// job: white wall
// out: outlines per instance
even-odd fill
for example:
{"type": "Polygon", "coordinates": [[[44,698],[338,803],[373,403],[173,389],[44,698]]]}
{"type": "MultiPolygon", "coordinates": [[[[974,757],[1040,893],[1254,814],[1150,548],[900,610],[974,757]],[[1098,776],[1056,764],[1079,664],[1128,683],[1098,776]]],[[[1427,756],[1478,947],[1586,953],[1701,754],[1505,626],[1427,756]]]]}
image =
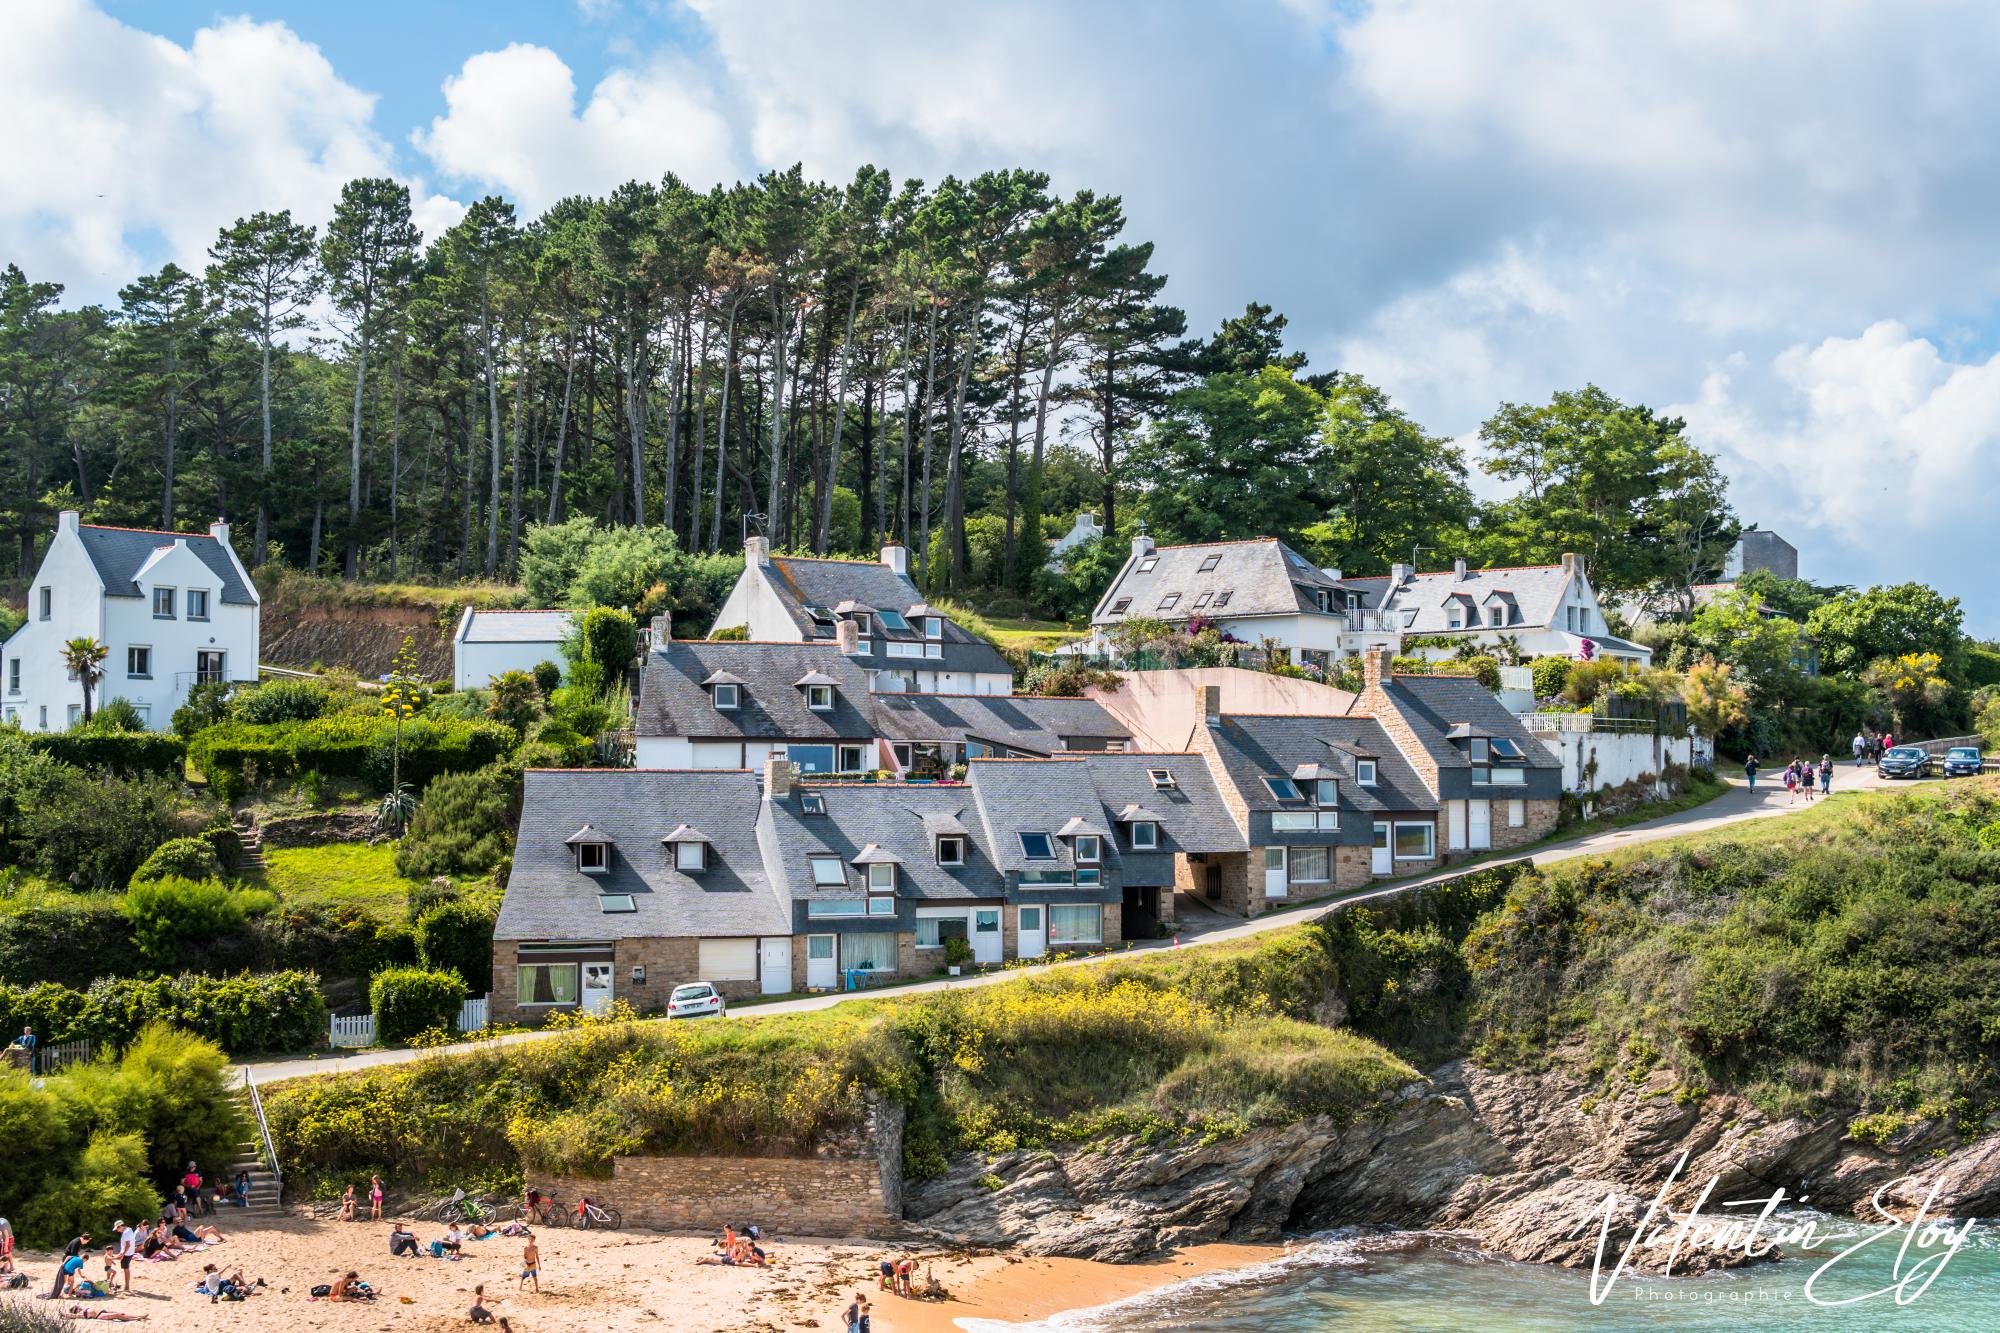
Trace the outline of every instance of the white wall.
{"type": "MultiPolygon", "coordinates": [[[[61,644],[79,636],[105,641],[101,586],[87,554],[73,531],[58,530],[28,591],[28,622],[7,641],[0,673],[0,716],[16,720],[28,731],[65,729],[69,705],[82,705],[81,686],[70,679],[61,659],[61,644]],[[50,619],[40,619],[41,589],[52,589],[50,619]],[[13,681],[14,662],[18,660],[21,688],[17,693],[7,688],[13,681]]],[[[113,662],[106,658],[107,682],[113,662]]]]}
{"type": "Polygon", "coordinates": [[[1596,767],[1589,780],[1590,791],[1623,784],[1645,774],[1658,775],[1668,761],[1685,767],[1691,765],[1692,743],[1686,736],[1671,737],[1623,732],[1590,732],[1536,733],[1535,738],[1562,760],[1564,789],[1576,792],[1583,787],[1585,769],[1594,761],[1596,767]]]}
{"type": "Polygon", "coordinates": [[[803,637],[777,593],[768,584],[773,567],[746,561],[745,568],[717,616],[709,633],[721,628],[746,627],[751,640],[782,642],[800,642],[803,637]]]}
{"type": "Polygon", "coordinates": [[[492,679],[509,670],[532,672],[533,668],[544,661],[563,665],[560,639],[542,642],[454,642],[454,688],[460,690],[486,688],[492,679]]]}

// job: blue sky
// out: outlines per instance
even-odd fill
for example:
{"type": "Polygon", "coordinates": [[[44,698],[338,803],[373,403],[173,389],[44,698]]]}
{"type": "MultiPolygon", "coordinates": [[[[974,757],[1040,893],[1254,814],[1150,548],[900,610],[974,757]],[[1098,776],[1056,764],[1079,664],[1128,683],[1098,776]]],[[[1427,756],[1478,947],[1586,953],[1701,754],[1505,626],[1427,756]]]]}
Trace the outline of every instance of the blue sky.
{"type": "Polygon", "coordinates": [[[561,196],[673,170],[699,185],[802,159],[812,173],[842,179],[864,161],[923,178],[1016,164],[1049,169],[1058,188],[1118,192],[1198,329],[1256,298],[1279,306],[1316,367],[1353,369],[1384,385],[1429,428],[1470,439],[1494,405],[1585,383],[1688,416],[1693,433],[1724,460],[1740,514],[1794,540],[1809,578],[1862,584],[1920,578],[1964,599],[1975,633],[2000,635],[2000,590],[1952,532],[1991,528],[2000,498],[2000,256],[1992,222],[2000,207],[2000,7],[1940,0],[1921,6],[1793,0],[1616,5],[1540,0],[1471,7],[1456,0],[1251,0],[1228,6],[1173,0],[1141,7],[1062,0],[943,7],[923,0],[546,0],[192,4],[161,0],[13,0],[0,7],[0,174],[0,257],[98,300],[164,257],[196,261],[217,228],[257,207],[322,218],[347,175],[390,171],[409,182],[431,229],[489,189],[531,212],[561,196]]]}

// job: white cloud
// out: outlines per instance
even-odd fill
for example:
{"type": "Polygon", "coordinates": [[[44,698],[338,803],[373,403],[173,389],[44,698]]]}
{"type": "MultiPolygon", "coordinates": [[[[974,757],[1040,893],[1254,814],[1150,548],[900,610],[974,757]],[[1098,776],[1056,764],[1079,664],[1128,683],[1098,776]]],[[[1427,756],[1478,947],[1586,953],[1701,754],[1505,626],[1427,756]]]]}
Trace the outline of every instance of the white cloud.
{"type": "Polygon", "coordinates": [[[572,193],[602,194],[627,179],[657,179],[671,169],[700,188],[738,173],[729,128],[701,77],[683,62],[663,56],[640,68],[617,68],[600,81],[579,113],[573,72],[557,54],[543,47],[519,43],[471,57],[443,86],[447,112],[411,136],[413,144],[447,177],[507,194],[529,215],[572,193]]]}

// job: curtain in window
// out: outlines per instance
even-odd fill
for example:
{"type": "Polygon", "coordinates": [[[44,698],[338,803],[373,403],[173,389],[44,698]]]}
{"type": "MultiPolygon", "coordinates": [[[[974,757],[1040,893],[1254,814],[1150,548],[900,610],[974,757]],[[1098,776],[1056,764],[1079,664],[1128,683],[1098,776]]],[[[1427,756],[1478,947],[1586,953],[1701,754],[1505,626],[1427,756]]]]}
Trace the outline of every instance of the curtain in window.
{"type": "Polygon", "coordinates": [[[1296,883],[1311,883],[1324,882],[1329,879],[1329,849],[1321,847],[1295,847],[1290,850],[1290,880],[1296,883]]]}
{"type": "Polygon", "coordinates": [[[897,951],[895,933],[879,932],[845,934],[841,936],[842,969],[872,968],[876,970],[893,971],[896,967],[897,951]]]}
{"type": "Polygon", "coordinates": [[[1056,905],[1049,908],[1051,942],[1057,944],[1080,943],[1097,943],[1101,941],[1101,909],[1094,905],[1056,905]]]}
{"type": "Polygon", "coordinates": [[[569,1004],[577,1001],[577,965],[572,963],[555,964],[522,964],[517,969],[517,1002],[523,1004],[569,1004]]]}

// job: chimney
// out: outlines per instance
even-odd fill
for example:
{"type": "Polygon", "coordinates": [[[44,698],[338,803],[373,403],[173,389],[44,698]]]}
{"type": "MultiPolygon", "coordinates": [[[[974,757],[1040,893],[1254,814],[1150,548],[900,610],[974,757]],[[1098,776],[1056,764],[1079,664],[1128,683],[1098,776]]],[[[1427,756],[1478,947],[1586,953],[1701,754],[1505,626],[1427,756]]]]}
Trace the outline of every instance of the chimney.
{"type": "Polygon", "coordinates": [[[764,777],[765,794],[768,800],[785,797],[791,792],[793,781],[793,769],[787,757],[773,754],[765,760],[764,777]]]}
{"type": "Polygon", "coordinates": [[[1576,553],[1566,552],[1561,555],[1561,568],[1568,574],[1581,574],[1583,562],[1576,553]]]}
{"type": "Polygon", "coordinates": [[[64,510],[59,513],[59,530],[73,533],[78,530],[80,522],[80,512],[75,510],[64,510]]]}
{"type": "Polygon", "coordinates": [[[1152,538],[1146,534],[1142,533],[1132,539],[1132,554],[1134,558],[1141,558],[1153,554],[1156,548],[1152,538]]]}
{"type": "Polygon", "coordinates": [[[1465,580],[1467,576],[1467,561],[1462,558],[1454,559],[1454,576],[1456,580],[1461,581],[1465,580]]]}
{"type": "Polygon", "coordinates": [[[760,566],[769,564],[769,543],[767,538],[761,535],[753,535],[746,538],[744,545],[744,553],[746,564],[760,566]]]}
{"type": "MultiPolygon", "coordinates": [[[[859,652],[859,628],[855,620],[850,617],[840,619],[836,625],[836,640],[838,651],[843,654],[855,654],[859,652]]],[[[903,548],[897,547],[898,552],[903,548]]]]}
{"type": "Polygon", "coordinates": [[[1219,727],[1221,719],[1221,689],[1219,685],[1210,684],[1199,687],[1205,723],[1211,727],[1219,727]]]}
{"type": "Polygon", "coordinates": [[[227,546],[230,541],[230,526],[226,519],[218,518],[208,526],[210,535],[222,545],[227,546]]]}
{"type": "Polygon", "coordinates": [[[1380,688],[1387,673],[1390,655],[1387,647],[1378,645],[1363,650],[1363,678],[1365,691],[1374,691],[1380,688]]]}
{"type": "Polygon", "coordinates": [[[651,620],[651,640],[654,651],[664,651],[671,640],[671,613],[661,613],[653,616],[651,620]]]}
{"type": "Polygon", "coordinates": [[[1337,582],[1341,580],[1343,576],[1343,571],[1337,567],[1323,567],[1321,573],[1331,580],[1337,582]]]}
{"type": "Polygon", "coordinates": [[[1389,579],[1389,588],[1392,590],[1406,582],[1409,578],[1412,571],[1409,565],[1401,563],[1394,563],[1391,567],[1389,579]]]}
{"type": "Polygon", "coordinates": [[[895,573],[902,576],[908,577],[908,549],[900,544],[893,543],[882,546],[880,554],[880,562],[895,573]]]}

